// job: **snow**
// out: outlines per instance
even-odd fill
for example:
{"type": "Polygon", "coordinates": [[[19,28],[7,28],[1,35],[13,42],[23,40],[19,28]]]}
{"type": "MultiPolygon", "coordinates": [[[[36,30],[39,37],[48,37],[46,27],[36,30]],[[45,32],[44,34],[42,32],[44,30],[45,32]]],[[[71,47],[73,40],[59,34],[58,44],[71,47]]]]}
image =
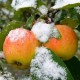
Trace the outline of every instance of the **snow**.
{"type": "Polygon", "coordinates": [[[52,33],[53,27],[54,26],[43,22],[39,22],[35,24],[34,24],[31,31],[36,35],[36,37],[39,41],[44,43],[47,42],[50,37],[52,33]]]}
{"type": "Polygon", "coordinates": [[[40,11],[42,15],[46,15],[48,13],[48,9],[45,5],[41,5],[43,6],[40,6],[38,10],[40,11]]]}
{"type": "Polygon", "coordinates": [[[20,39],[21,39],[23,42],[27,33],[27,31],[26,30],[22,28],[17,28],[19,29],[12,30],[10,31],[7,37],[8,39],[9,37],[11,42],[15,42],[20,39]]]}
{"type": "Polygon", "coordinates": [[[11,73],[7,71],[5,71],[4,74],[1,74],[1,71],[0,74],[0,80],[15,80],[11,73]]]}
{"type": "Polygon", "coordinates": [[[76,12],[80,14],[80,6],[74,8],[78,11],[76,12]]]}
{"type": "Polygon", "coordinates": [[[0,76],[0,80],[7,80],[3,78],[5,77],[0,76]]]}
{"type": "Polygon", "coordinates": [[[13,0],[11,5],[15,10],[19,10],[19,9],[27,7],[31,7],[36,8],[36,0],[13,0]]]}
{"type": "Polygon", "coordinates": [[[41,42],[46,43],[49,39],[51,37],[59,38],[60,37],[60,33],[59,32],[55,26],[54,23],[48,24],[44,22],[38,22],[34,24],[31,30],[35,35],[37,39],[41,42]]]}
{"type": "Polygon", "coordinates": [[[51,77],[51,80],[59,80],[57,79],[63,80],[67,80],[67,76],[66,69],[65,68],[60,66],[58,63],[53,60],[52,55],[49,54],[51,54],[50,50],[49,50],[45,47],[42,46],[42,47],[36,49],[36,56],[33,60],[32,58],[30,73],[31,71],[31,75],[36,77],[37,79],[38,80],[38,79],[41,80],[50,80],[51,77]]]}
{"type": "Polygon", "coordinates": [[[50,8],[56,9],[61,8],[70,4],[73,4],[80,3],[80,0],[56,0],[55,5],[52,7],[50,8]]]}

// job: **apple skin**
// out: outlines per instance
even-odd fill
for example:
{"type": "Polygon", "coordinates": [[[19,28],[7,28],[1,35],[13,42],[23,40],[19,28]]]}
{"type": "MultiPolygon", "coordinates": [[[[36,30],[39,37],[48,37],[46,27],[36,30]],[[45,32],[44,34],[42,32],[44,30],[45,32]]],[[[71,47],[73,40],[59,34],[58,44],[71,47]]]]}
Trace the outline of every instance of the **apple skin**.
{"type": "Polygon", "coordinates": [[[4,55],[8,63],[10,64],[17,69],[23,69],[31,67],[30,66],[31,61],[35,54],[35,50],[37,46],[38,47],[40,45],[38,40],[37,40],[32,32],[22,28],[18,28],[18,29],[13,30],[13,32],[7,36],[4,42],[3,49],[4,55]],[[14,35],[13,33],[16,33],[17,30],[19,35],[21,31],[22,33],[23,31],[24,36],[21,36],[23,37],[16,39],[18,40],[12,41],[11,40],[10,38],[11,37],[13,40],[13,36],[15,40],[17,36],[18,38],[18,35],[14,35]],[[9,35],[11,36],[9,37],[9,35]]]}
{"type": "Polygon", "coordinates": [[[43,45],[50,49],[54,52],[55,52],[55,54],[64,60],[68,60],[72,58],[75,54],[77,50],[78,46],[78,39],[75,32],[74,31],[74,30],[69,27],[65,25],[56,25],[55,27],[57,28],[61,35],[61,38],[59,39],[52,37],[54,38],[50,38],[48,42],[43,45]]]}

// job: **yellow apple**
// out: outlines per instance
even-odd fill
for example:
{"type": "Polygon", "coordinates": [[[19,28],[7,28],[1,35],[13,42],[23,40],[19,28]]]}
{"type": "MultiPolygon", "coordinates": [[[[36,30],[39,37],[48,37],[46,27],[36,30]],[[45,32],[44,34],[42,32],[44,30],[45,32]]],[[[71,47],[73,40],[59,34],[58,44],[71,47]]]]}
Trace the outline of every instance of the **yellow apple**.
{"type": "Polygon", "coordinates": [[[65,25],[56,25],[55,27],[57,28],[61,35],[61,38],[60,39],[54,38],[55,37],[50,38],[48,42],[43,45],[47,47],[50,49],[55,52],[57,56],[58,56],[64,60],[68,60],[73,57],[77,50],[78,44],[78,40],[76,34],[73,29],[72,29],[69,27],[65,25]]]}
{"type": "Polygon", "coordinates": [[[35,54],[35,50],[37,46],[38,47],[40,45],[38,41],[35,37],[33,33],[33,32],[30,31],[22,28],[18,28],[14,30],[12,30],[10,31],[6,38],[4,42],[3,49],[4,55],[8,63],[12,65],[13,67],[21,69],[29,68],[30,67],[30,63],[35,54]]]}

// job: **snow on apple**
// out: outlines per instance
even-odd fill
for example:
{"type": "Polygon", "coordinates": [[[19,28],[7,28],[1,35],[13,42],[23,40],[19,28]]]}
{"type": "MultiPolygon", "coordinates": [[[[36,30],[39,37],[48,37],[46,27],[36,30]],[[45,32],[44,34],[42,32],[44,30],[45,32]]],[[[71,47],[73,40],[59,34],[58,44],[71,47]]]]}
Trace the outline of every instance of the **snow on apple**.
{"type": "Polygon", "coordinates": [[[36,35],[36,37],[39,41],[44,43],[47,42],[50,37],[53,37],[58,38],[60,35],[54,24],[55,23],[48,24],[44,22],[36,22],[38,23],[34,24],[31,31],[36,35]]]}
{"type": "Polygon", "coordinates": [[[36,57],[32,60],[31,65],[31,70],[30,68],[31,75],[36,77],[37,79],[42,80],[50,80],[50,78],[53,80],[57,80],[58,79],[63,80],[67,80],[67,76],[66,69],[63,67],[62,67],[56,62],[52,59],[52,55],[50,55],[51,51],[50,53],[50,50],[49,50],[45,47],[42,46],[42,47],[36,49],[36,57]]]}
{"type": "Polygon", "coordinates": [[[48,9],[45,5],[41,5],[43,6],[40,6],[38,10],[40,11],[42,15],[46,15],[48,11],[48,9]]]}
{"type": "Polygon", "coordinates": [[[47,42],[50,37],[51,37],[53,30],[54,25],[51,25],[43,22],[39,22],[35,24],[34,24],[31,31],[36,35],[36,37],[39,41],[44,43],[47,42]]]}
{"type": "Polygon", "coordinates": [[[56,0],[55,5],[51,8],[56,9],[61,8],[70,4],[73,4],[80,3],[80,0],[56,0]]]}
{"type": "Polygon", "coordinates": [[[11,30],[8,35],[7,38],[11,38],[10,39],[11,42],[15,42],[20,39],[24,39],[27,33],[26,30],[21,28],[22,29],[19,29],[11,30]]]}
{"type": "Polygon", "coordinates": [[[19,9],[27,7],[31,7],[36,8],[36,0],[13,0],[11,5],[15,10],[19,10],[19,9]]]}

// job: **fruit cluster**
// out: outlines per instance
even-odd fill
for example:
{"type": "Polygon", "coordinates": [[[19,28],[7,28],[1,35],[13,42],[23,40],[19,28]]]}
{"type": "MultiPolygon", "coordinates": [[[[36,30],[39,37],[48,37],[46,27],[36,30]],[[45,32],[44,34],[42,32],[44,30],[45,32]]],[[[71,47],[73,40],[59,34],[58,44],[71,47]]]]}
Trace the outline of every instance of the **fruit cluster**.
{"type": "MultiPolygon", "coordinates": [[[[30,64],[33,57],[34,59],[35,53],[35,51],[36,47],[43,46],[44,46],[50,49],[54,52],[55,52],[55,54],[64,60],[67,60],[73,57],[77,50],[78,44],[78,40],[76,35],[74,31],[74,30],[69,27],[65,25],[55,25],[55,26],[58,30],[61,36],[59,39],[58,39],[54,37],[49,37],[48,41],[44,43],[39,41],[33,31],[30,31],[22,28],[18,28],[14,30],[11,30],[5,39],[3,47],[3,51],[6,59],[8,63],[17,68],[22,69],[29,68],[30,66],[30,64]]],[[[45,28],[46,30],[46,26],[44,26],[45,28]]]]}

